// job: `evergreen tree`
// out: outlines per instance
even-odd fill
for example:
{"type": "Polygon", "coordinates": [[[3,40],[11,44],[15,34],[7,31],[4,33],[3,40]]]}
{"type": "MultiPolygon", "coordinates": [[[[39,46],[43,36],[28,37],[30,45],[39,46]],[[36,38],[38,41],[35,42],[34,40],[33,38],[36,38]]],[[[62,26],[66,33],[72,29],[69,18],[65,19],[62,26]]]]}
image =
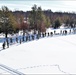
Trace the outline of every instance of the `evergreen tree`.
{"type": "Polygon", "coordinates": [[[58,19],[56,19],[54,25],[54,27],[55,29],[61,26],[61,21],[58,19]]]}
{"type": "Polygon", "coordinates": [[[33,30],[38,30],[40,32],[45,32],[47,26],[48,28],[50,26],[50,22],[49,18],[45,16],[41,8],[42,7],[37,7],[35,4],[32,8],[31,14],[29,16],[29,20],[31,28],[35,29],[33,30]]]}
{"type": "Polygon", "coordinates": [[[49,17],[46,17],[46,23],[47,21],[46,26],[47,28],[50,27],[51,23],[49,17]]]}
{"type": "Polygon", "coordinates": [[[3,6],[0,11],[0,24],[1,32],[3,32],[4,33],[6,38],[7,38],[8,33],[13,33],[14,32],[16,28],[16,23],[17,25],[16,20],[14,16],[10,10],[5,6],[3,6]]]}

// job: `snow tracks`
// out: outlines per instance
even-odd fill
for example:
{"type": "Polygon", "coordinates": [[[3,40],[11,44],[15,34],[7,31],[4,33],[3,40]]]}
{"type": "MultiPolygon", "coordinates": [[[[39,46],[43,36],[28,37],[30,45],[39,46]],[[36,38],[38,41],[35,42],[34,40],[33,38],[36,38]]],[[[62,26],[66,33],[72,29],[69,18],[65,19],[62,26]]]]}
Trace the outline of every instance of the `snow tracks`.
{"type": "MultiPolygon", "coordinates": [[[[7,66],[2,64],[0,64],[0,69],[1,69],[7,72],[8,73],[10,73],[12,75],[26,75],[18,71],[7,66]]],[[[1,72],[1,74],[2,74],[2,73],[1,72]]]]}

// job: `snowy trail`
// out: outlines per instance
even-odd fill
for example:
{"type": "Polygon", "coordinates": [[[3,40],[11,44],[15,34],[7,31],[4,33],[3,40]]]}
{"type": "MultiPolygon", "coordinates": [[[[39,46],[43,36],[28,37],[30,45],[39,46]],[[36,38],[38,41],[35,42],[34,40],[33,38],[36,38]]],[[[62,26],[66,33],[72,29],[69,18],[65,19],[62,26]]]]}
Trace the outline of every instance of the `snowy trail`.
{"type": "Polygon", "coordinates": [[[13,75],[26,75],[18,71],[6,66],[7,65],[0,64],[0,69],[2,69],[13,75]]]}

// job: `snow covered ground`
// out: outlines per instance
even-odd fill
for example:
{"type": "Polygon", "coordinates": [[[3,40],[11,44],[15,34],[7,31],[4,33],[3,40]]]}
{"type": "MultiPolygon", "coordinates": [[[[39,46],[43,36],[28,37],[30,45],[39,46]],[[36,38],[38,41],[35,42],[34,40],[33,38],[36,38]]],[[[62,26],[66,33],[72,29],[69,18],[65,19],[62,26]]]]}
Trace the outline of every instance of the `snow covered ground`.
{"type": "MultiPolygon", "coordinates": [[[[1,50],[0,52],[0,64],[6,65],[7,66],[15,70],[16,71],[18,71],[25,74],[76,74],[76,35],[68,35],[66,36],[50,37],[40,38],[42,39],[32,41],[30,42],[19,44],[12,45],[12,46],[4,50],[1,50]]],[[[8,70],[8,72],[1,69],[1,66],[0,68],[0,74],[8,74],[10,73],[8,70]]],[[[1,49],[1,46],[0,48],[1,49]]]]}
{"type": "MultiPolygon", "coordinates": [[[[13,45],[12,45],[8,48],[7,48],[4,50],[2,50],[2,43],[0,43],[0,75],[3,74],[11,74],[15,73],[19,75],[20,73],[20,75],[25,74],[69,74],[67,75],[72,74],[76,74],[76,59],[75,61],[76,53],[76,34],[72,34],[73,33],[73,29],[71,29],[71,35],[69,33],[70,29],[66,29],[68,33],[68,35],[64,36],[66,35],[61,36],[63,35],[54,35],[52,38],[51,36],[39,39],[40,40],[35,39],[34,41],[26,42],[21,44],[17,43],[13,45]]],[[[56,33],[60,33],[60,30],[66,30],[64,29],[55,29],[57,30],[53,29],[47,29],[47,31],[45,32],[49,33],[47,32],[52,32],[56,31],[56,33]]]]}

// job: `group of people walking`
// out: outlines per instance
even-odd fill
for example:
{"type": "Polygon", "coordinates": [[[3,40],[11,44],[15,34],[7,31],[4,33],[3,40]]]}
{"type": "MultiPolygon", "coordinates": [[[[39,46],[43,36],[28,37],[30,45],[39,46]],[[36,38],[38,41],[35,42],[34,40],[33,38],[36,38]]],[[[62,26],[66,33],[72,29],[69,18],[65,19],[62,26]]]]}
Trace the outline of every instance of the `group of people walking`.
{"type": "MultiPolygon", "coordinates": [[[[6,38],[6,39],[3,43],[2,45],[3,49],[8,48],[9,48],[9,46],[15,43],[20,43],[21,44],[23,42],[31,41],[37,39],[42,38],[40,37],[45,37],[46,35],[46,33],[41,33],[43,34],[38,34],[28,35],[20,37],[16,37],[15,39],[11,38],[6,38]]],[[[49,35],[48,36],[51,34],[52,37],[53,33],[52,32],[47,34],[49,35]]]]}
{"type": "MultiPolygon", "coordinates": [[[[21,38],[17,37],[16,37],[14,41],[13,38],[6,38],[6,41],[4,41],[2,46],[4,50],[6,47],[9,48],[9,46],[13,44],[13,42],[18,43],[22,44],[20,43],[30,41],[32,40],[42,38],[47,36],[51,36],[52,37],[54,35],[56,35],[56,31],[55,30],[53,34],[53,32],[48,33],[50,32],[46,33],[47,32],[40,34],[42,33],[30,35],[22,36],[21,38]]],[[[66,31],[61,32],[63,31],[60,31],[60,36],[62,34],[63,35],[67,35],[67,31],[65,30],[66,31]]],[[[71,31],[70,32],[71,34],[71,31]]],[[[59,35],[59,34],[58,33],[58,35],[59,35]]]]}

